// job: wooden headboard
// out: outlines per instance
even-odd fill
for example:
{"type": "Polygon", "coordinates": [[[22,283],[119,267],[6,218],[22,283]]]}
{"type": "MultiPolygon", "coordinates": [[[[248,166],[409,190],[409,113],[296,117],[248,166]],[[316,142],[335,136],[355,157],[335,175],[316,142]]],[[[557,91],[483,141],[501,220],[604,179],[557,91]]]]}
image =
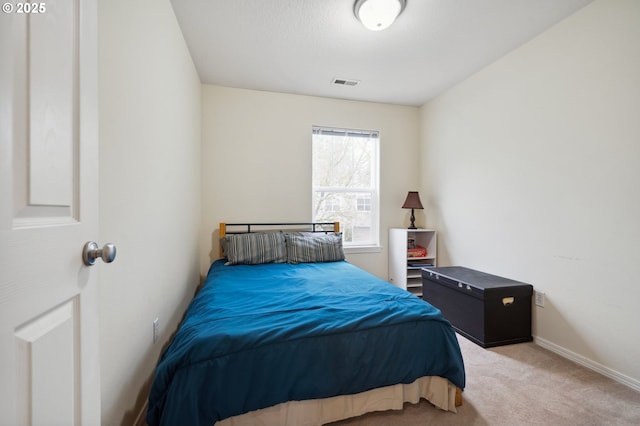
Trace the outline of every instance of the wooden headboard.
{"type": "MultiPolygon", "coordinates": [[[[219,238],[221,239],[230,234],[239,234],[274,230],[314,232],[320,232],[324,233],[333,232],[340,232],[340,222],[310,222],[288,223],[227,223],[223,222],[219,223],[219,238]]],[[[224,255],[221,244],[219,253],[221,257],[224,255]]]]}

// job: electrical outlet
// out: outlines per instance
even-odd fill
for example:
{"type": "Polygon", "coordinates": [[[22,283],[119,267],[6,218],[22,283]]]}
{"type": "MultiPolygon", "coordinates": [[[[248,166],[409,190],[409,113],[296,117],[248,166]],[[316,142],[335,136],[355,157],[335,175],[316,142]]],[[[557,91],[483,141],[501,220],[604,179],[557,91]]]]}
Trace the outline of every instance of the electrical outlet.
{"type": "Polygon", "coordinates": [[[540,307],[544,307],[545,301],[545,293],[537,291],[535,291],[535,304],[540,307]]]}
{"type": "Polygon", "coordinates": [[[153,322],[153,344],[154,342],[155,344],[159,337],[159,318],[156,318],[153,322]]]}

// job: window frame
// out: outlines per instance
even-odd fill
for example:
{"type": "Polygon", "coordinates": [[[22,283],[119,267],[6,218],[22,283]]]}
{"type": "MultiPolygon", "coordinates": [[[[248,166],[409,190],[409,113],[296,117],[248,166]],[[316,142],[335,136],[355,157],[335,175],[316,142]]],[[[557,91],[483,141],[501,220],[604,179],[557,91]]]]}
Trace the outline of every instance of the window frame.
{"type": "MultiPolygon", "coordinates": [[[[316,192],[351,193],[356,193],[354,213],[370,213],[370,240],[365,242],[344,242],[344,249],[346,253],[365,252],[377,252],[381,251],[380,240],[380,146],[381,140],[379,131],[341,128],[313,125],[312,130],[312,164],[311,171],[312,175],[311,194],[312,212],[315,212],[315,196],[316,192]],[[371,186],[364,188],[353,188],[345,186],[315,186],[314,173],[316,166],[314,155],[314,144],[317,143],[315,135],[321,135],[347,137],[363,137],[374,141],[373,154],[375,158],[369,163],[371,167],[371,186]],[[358,210],[357,206],[358,192],[370,199],[370,210],[358,210]]],[[[345,232],[346,223],[341,223],[341,231],[345,232]]],[[[353,224],[353,228],[357,228],[357,224],[353,224]]],[[[317,219],[313,216],[312,221],[317,219]]]]}

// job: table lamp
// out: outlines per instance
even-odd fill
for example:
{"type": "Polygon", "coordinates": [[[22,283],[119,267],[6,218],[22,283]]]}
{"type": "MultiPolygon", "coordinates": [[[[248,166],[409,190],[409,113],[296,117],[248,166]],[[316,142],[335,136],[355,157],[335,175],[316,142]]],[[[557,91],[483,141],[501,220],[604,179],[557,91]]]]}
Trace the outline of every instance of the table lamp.
{"type": "Polygon", "coordinates": [[[417,191],[409,191],[405,201],[402,208],[411,209],[411,214],[410,219],[411,223],[408,229],[416,229],[415,222],[414,209],[423,209],[423,207],[420,200],[419,195],[417,191]]]}

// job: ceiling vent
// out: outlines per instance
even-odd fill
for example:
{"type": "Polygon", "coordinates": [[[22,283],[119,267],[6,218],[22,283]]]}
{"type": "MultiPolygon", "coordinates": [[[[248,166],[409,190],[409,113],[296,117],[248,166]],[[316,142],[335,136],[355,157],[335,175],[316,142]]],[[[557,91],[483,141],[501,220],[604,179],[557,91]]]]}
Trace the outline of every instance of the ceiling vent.
{"type": "Polygon", "coordinates": [[[337,85],[352,86],[356,86],[361,82],[358,80],[347,79],[333,78],[332,83],[337,85]]]}

